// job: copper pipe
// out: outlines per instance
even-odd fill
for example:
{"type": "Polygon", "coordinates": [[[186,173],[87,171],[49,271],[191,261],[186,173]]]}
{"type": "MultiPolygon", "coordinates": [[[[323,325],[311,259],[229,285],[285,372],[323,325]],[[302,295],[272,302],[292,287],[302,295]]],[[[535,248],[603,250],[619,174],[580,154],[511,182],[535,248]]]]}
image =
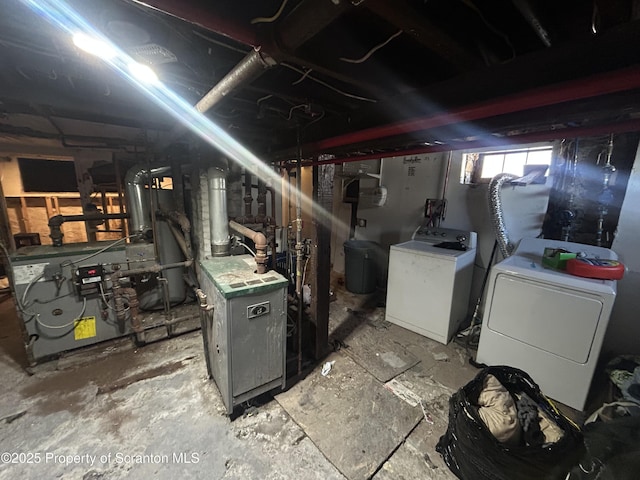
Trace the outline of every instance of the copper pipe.
{"type": "Polygon", "coordinates": [[[262,274],[266,273],[266,265],[267,257],[266,253],[267,249],[267,240],[265,235],[261,232],[257,232],[234,221],[229,221],[229,227],[236,232],[244,236],[249,238],[254,242],[256,250],[256,254],[255,258],[257,266],[257,273],[262,274]]]}

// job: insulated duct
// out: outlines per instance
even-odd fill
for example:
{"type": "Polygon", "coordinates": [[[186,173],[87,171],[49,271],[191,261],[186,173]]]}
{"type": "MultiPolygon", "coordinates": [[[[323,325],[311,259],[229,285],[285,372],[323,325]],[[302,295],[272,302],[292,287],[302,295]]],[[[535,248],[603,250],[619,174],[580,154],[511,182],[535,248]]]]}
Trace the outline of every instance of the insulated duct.
{"type": "Polygon", "coordinates": [[[146,186],[151,179],[161,177],[171,172],[171,167],[165,166],[151,168],[141,165],[137,165],[129,169],[125,177],[127,203],[130,211],[130,225],[131,233],[140,233],[145,234],[152,230],[151,221],[151,212],[149,199],[145,194],[146,186]]]}
{"type": "Polygon", "coordinates": [[[218,167],[210,167],[208,171],[209,204],[210,224],[211,247],[212,257],[229,256],[230,240],[229,235],[227,205],[226,186],[226,168],[218,167]]]}
{"type": "Polygon", "coordinates": [[[514,180],[519,177],[508,173],[500,173],[491,179],[489,184],[488,195],[489,207],[492,224],[498,245],[504,258],[511,256],[515,246],[510,240],[508,234],[504,219],[501,196],[501,189],[504,183],[514,180]]]}

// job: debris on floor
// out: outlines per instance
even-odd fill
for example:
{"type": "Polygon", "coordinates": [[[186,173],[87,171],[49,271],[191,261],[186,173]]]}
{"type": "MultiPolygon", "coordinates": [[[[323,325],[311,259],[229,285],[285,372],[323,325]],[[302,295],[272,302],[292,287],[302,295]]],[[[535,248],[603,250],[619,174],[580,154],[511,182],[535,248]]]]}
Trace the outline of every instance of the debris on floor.
{"type": "Polygon", "coordinates": [[[436,361],[444,362],[448,362],[449,361],[449,357],[446,353],[440,352],[436,352],[438,353],[434,353],[433,356],[436,361]]]}

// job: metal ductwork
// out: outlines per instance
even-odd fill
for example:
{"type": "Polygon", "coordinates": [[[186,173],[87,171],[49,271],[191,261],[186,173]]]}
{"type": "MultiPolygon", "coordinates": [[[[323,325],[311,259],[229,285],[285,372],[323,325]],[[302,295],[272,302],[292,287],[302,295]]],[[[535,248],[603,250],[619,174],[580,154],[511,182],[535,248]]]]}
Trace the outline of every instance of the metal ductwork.
{"type": "Polygon", "coordinates": [[[506,258],[512,255],[515,245],[510,241],[507,229],[504,220],[501,196],[500,192],[504,183],[518,178],[517,176],[507,173],[501,173],[492,178],[489,185],[488,194],[489,207],[492,224],[501,254],[506,258]]]}
{"type": "Polygon", "coordinates": [[[253,50],[206,94],[195,106],[198,111],[202,113],[206,112],[218,103],[238,87],[248,84],[260,76],[264,70],[268,69],[276,64],[275,60],[259,50],[253,50]]]}
{"type": "Polygon", "coordinates": [[[218,167],[210,167],[208,171],[209,204],[210,224],[211,246],[212,257],[229,256],[230,242],[228,223],[227,201],[226,190],[226,168],[218,167]]]}
{"type": "Polygon", "coordinates": [[[145,234],[152,230],[150,200],[145,194],[146,187],[151,179],[161,177],[172,171],[170,166],[164,166],[149,168],[142,165],[136,165],[129,170],[125,176],[126,192],[128,206],[130,213],[130,223],[131,233],[138,233],[145,234]]]}

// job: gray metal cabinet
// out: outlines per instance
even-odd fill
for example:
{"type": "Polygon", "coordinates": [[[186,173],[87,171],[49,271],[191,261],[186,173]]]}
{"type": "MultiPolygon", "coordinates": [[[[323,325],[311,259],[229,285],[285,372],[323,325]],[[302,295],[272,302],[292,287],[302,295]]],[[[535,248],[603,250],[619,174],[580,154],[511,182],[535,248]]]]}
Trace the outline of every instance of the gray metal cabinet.
{"type": "Polygon", "coordinates": [[[217,384],[228,414],[233,411],[234,406],[277,387],[285,387],[286,337],[286,295],[287,279],[275,272],[259,275],[255,273],[255,262],[251,256],[242,255],[209,259],[201,262],[201,285],[214,306],[214,311],[206,316],[202,332],[204,337],[209,374],[217,384]]]}

